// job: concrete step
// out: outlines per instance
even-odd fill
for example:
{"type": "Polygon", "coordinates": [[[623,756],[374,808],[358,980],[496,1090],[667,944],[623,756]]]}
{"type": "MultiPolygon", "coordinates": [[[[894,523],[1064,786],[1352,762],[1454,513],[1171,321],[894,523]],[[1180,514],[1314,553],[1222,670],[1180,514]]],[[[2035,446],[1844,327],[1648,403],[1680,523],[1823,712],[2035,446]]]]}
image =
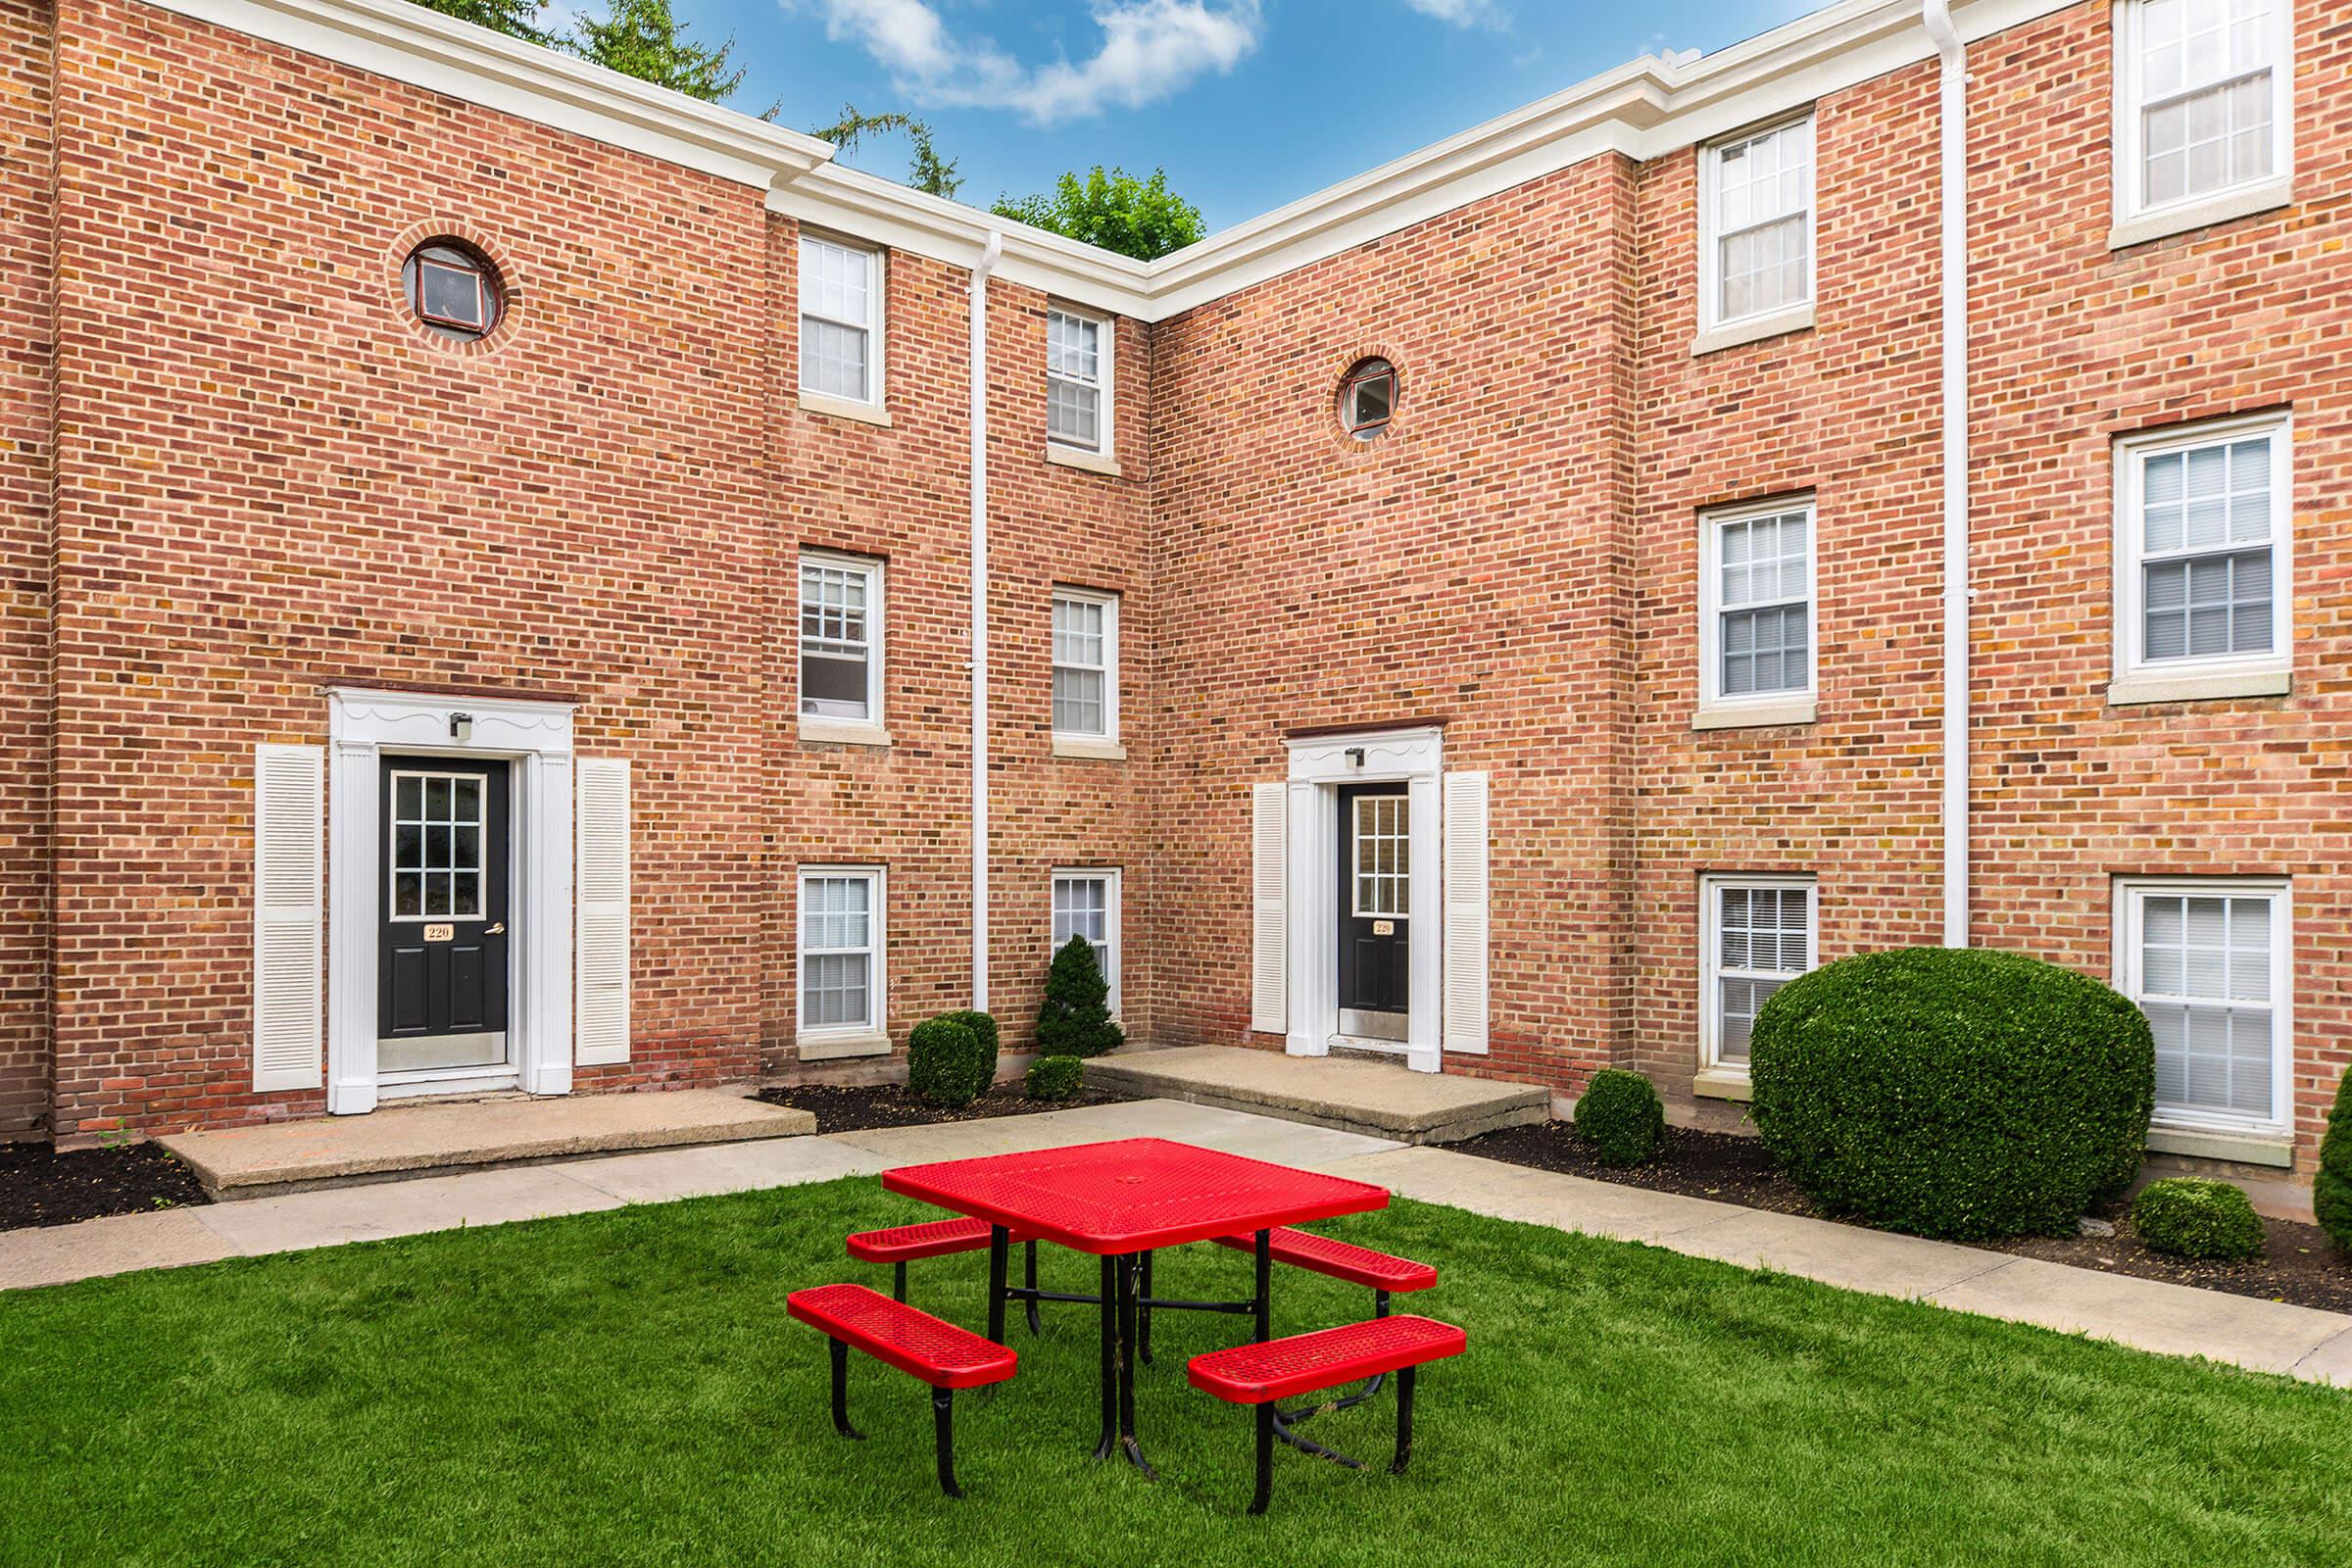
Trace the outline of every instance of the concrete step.
{"type": "Polygon", "coordinates": [[[1138,1096],[1156,1097],[1260,1114],[1414,1145],[1454,1143],[1501,1128],[1546,1121],[1552,1097],[1545,1086],[1445,1073],[1414,1073],[1398,1061],[1353,1057],[1299,1057],[1237,1047],[1205,1046],[1122,1051],[1088,1062],[1087,1079],[1092,1084],[1138,1096]]]}
{"type": "Polygon", "coordinates": [[[760,1102],[735,1090],[682,1090],[666,1092],[594,1094],[545,1099],[510,1098],[385,1106],[371,1113],[164,1136],[156,1141],[189,1165],[216,1200],[268,1197],[317,1188],[447,1173],[459,1169],[514,1164],[580,1154],[812,1135],[816,1124],[812,1113],[760,1102]]]}

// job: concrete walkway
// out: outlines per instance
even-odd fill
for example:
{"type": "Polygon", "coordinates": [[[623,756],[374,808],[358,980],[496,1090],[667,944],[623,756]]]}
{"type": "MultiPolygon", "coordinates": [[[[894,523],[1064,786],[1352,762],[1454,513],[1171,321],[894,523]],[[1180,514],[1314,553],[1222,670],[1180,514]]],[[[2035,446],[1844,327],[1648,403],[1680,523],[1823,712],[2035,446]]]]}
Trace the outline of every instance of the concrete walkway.
{"type": "Polygon", "coordinates": [[[650,1152],[339,1189],[0,1233],[0,1288],[37,1286],[142,1268],[176,1265],[865,1174],[900,1164],[1133,1136],[1159,1136],[1377,1182],[1400,1195],[1500,1218],[1630,1242],[2107,1340],[2161,1353],[2197,1354],[2253,1369],[2352,1388],[2352,1316],[2041,1262],[2001,1253],[1502,1164],[1444,1150],[1174,1101],[1148,1101],[1011,1118],[650,1152]]]}
{"type": "Polygon", "coordinates": [[[1539,1123],[1550,1117],[1551,1094],[1545,1086],[1450,1073],[1422,1073],[1409,1070],[1401,1060],[1345,1056],[1308,1057],[1228,1046],[1200,1046],[1163,1049],[1132,1049],[1095,1059],[1088,1067],[1088,1082],[1136,1096],[1160,1098],[1283,1117],[1295,1121],[1415,1145],[1455,1143],[1507,1127],[1539,1123]]]}

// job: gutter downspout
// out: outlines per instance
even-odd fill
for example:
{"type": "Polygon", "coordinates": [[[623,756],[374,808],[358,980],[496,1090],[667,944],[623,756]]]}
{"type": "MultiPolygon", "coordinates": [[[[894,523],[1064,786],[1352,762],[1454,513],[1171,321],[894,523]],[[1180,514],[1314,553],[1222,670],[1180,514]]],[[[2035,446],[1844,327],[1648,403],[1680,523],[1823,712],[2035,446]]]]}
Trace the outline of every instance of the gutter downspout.
{"type": "Polygon", "coordinates": [[[1950,16],[1949,0],[1923,0],[1922,20],[1940,59],[1939,147],[1941,317],[1942,642],[1942,760],[1941,833],[1943,844],[1942,946],[1965,949],[1970,941],[1970,638],[1968,438],[1968,321],[1966,165],[1966,57],[1950,16]]]}
{"type": "Polygon", "coordinates": [[[987,1011],[989,996],[988,584],[987,364],[987,285],[1002,256],[1003,233],[992,230],[970,277],[969,410],[970,437],[971,798],[972,1009],[987,1011]]]}

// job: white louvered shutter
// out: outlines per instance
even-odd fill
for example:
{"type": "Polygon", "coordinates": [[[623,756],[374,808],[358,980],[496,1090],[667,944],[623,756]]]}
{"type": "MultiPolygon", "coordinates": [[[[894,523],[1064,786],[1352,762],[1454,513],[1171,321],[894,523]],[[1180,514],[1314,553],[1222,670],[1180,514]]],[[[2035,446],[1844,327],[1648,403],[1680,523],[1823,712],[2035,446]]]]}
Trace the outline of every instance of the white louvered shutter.
{"type": "Polygon", "coordinates": [[[308,745],[263,744],[256,746],[255,790],[254,1088],[263,1092],[318,1088],[322,1082],[324,780],[324,748],[308,745]]]}
{"type": "Polygon", "coordinates": [[[1281,1034],[1287,1031],[1287,936],[1285,911],[1287,785],[1267,782],[1252,788],[1252,983],[1251,1027],[1254,1032],[1281,1034]]]}
{"type": "Polygon", "coordinates": [[[576,763],[575,955],[575,1062],[582,1065],[626,1062],[630,1048],[630,783],[626,760],[581,760],[576,763]]]}
{"type": "Polygon", "coordinates": [[[1443,1049],[1482,1054],[1489,1050],[1489,953],[1490,931],[1489,823],[1489,774],[1472,772],[1446,774],[1443,793],[1444,926],[1443,1049]]]}

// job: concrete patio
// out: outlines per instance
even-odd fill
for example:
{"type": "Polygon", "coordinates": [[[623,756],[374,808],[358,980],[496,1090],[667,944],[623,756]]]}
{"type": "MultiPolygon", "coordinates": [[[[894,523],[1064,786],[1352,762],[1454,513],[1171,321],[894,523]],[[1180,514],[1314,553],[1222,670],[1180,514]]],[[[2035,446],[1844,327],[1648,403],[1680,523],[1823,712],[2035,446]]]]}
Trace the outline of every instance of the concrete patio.
{"type": "Polygon", "coordinates": [[[1157,1136],[1374,1181],[1401,1196],[1505,1219],[1624,1241],[2091,1337],[2162,1353],[2193,1356],[2352,1388],[2352,1316],[2058,1265],[2001,1253],[1509,1165],[1448,1151],[1183,1102],[1154,1100],[988,1120],[630,1152],[320,1191],[0,1233],[0,1289],[41,1286],[144,1268],[196,1264],[237,1257],[875,1173],[892,1165],[1135,1136],[1157,1136]]]}
{"type": "Polygon", "coordinates": [[[1551,1093],[1545,1086],[1449,1073],[1413,1073],[1399,1060],[1346,1056],[1310,1057],[1224,1046],[1123,1050],[1089,1064],[1089,1082],[1122,1092],[1264,1114],[1415,1146],[1459,1142],[1503,1128],[1542,1122],[1550,1116],[1551,1093]]]}

